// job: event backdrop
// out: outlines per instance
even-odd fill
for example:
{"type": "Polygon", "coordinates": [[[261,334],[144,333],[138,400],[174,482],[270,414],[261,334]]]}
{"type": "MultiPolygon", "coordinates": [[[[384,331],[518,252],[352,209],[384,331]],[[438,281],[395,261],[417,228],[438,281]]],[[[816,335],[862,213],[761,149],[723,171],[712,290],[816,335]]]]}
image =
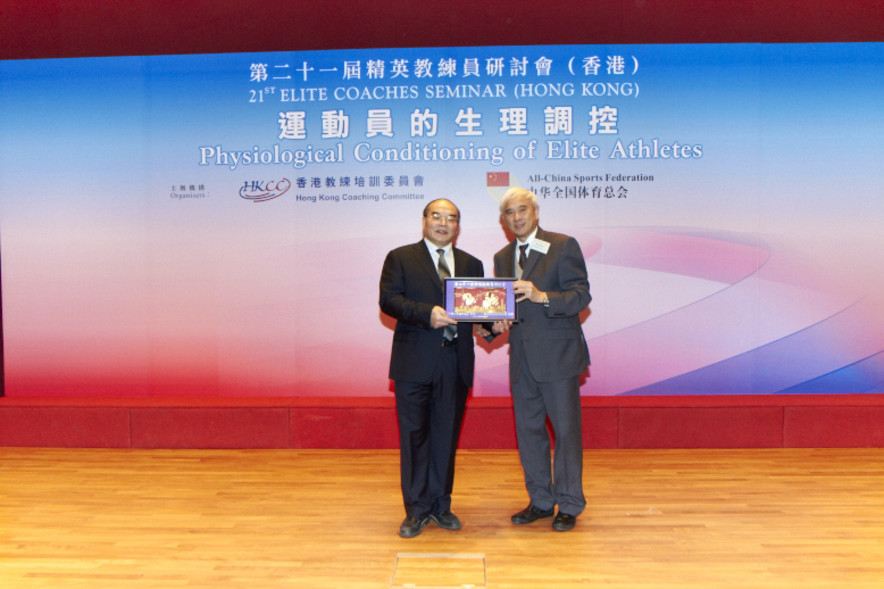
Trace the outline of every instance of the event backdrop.
{"type": "MultiPolygon", "coordinates": [[[[181,395],[377,396],[390,394],[387,370],[393,322],[378,311],[378,279],[387,251],[421,238],[421,210],[432,198],[449,197],[463,212],[459,245],[492,267],[492,255],[508,241],[499,219],[498,199],[510,184],[531,188],[540,198],[540,226],[577,237],[586,259],[594,302],[582,318],[593,362],[582,388],[583,395],[884,393],[884,230],[884,107],[884,45],[866,44],[534,46],[370,50],[4,61],[0,63],[0,241],[6,395],[181,395]]],[[[507,396],[507,346],[500,340],[478,346],[475,396],[507,396]]]]}

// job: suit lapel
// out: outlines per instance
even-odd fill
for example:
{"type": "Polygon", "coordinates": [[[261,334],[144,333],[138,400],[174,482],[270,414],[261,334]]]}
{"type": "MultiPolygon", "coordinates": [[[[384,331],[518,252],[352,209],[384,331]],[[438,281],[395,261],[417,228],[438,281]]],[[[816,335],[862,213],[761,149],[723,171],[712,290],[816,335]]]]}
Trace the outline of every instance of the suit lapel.
{"type": "Polygon", "coordinates": [[[457,248],[452,248],[455,264],[454,270],[455,276],[463,276],[467,275],[468,271],[468,259],[466,254],[457,248]]]}
{"type": "Polygon", "coordinates": [[[437,263],[430,254],[424,241],[421,241],[414,245],[414,253],[418,266],[424,269],[427,274],[429,279],[437,286],[440,292],[443,290],[443,286],[442,281],[438,274],[437,263]]]}
{"type": "Polygon", "coordinates": [[[507,277],[511,276],[515,276],[515,252],[517,248],[517,241],[513,240],[504,252],[502,268],[503,276],[507,277]]]}

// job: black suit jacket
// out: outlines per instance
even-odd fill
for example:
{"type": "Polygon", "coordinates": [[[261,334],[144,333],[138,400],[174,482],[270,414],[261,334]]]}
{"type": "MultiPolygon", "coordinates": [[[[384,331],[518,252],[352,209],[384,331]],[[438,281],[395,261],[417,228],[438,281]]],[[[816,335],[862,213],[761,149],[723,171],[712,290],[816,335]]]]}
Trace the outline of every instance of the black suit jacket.
{"type": "MultiPolygon", "coordinates": [[[[438,275],[436,263],[431,256],[425,243],[423,239],[415,244],[403,246],[389,252],[383,266],[380,282],[380,307],[383,312],[397,320],[394,332],[389,373],[389,379],[421,383],[429,382],[442,350],[443,328],[433,329],[430,324],[431,313],[433,306],[444,306],[443,282],[438,275]]],[[[473,323],[462,322],[457,325],[458,331],[458,377],[465,386],[472,387],[475,361],[474,350],[473,323]]],[[[484,277],[484,271],[482,262],[464,251],[453,248],[456,277],[484,277]]]]}
{"type": "MultiPolygon", "coordinates": [[[[547,253],[530,250],[521,278],[533,283],[537,289],[549,293],[549,306],[523,301],[518,304],[518,322],[513,325],[509,333],[511,383],[518,380],[521,358],[525,359],[535,380],[539,382],[549,382],[581,374],[589,364],[589,352],[578,314],[585,309],[591,301],[585,261],[578,243],[573,237],[537,229],[536,238],[550,243],[547,253]]],[[[513,276],[517,244],[515,240],[494,255],[495,276],[513,276]]]]}

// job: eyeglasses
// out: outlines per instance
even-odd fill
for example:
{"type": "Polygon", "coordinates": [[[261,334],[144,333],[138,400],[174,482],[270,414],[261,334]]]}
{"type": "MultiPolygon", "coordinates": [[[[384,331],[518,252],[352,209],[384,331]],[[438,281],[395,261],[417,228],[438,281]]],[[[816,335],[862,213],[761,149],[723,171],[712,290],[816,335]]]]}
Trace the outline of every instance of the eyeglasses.
{"type": "Polygon", "coordinates": [[[458,215],[443,215],[437,212],[433,212],[428,215],[434,222],[441,222],[443,219],[449,223],[453,224],[458,222],[458,215]]]}

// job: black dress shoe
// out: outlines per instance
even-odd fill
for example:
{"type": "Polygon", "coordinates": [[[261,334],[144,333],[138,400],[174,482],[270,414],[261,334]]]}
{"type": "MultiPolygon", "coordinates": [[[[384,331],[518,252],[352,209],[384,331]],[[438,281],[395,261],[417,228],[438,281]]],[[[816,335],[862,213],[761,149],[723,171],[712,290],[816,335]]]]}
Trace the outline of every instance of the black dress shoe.
{"type": "Polygon", "coordinates": [[[456,530],[461,529],[462,525],[458,517],[450,511],[446,511],[438,514],[433,514],[429,517],[440,527],[447,530],[456,530]]]}
{"type": "Polygon", "coordinates": [[[567,531],[573,529],[576,524],[576,516],[566,514],[559,512],[554,519],[552,524],[552,528],[557,531],[567,531]]]}
{"type": "Polygon", "coordinates": [[[426,526],[429,521],[429,517],[419,519],[412,516],[407,516],[403,521],[400,527],[399,532],[400,537],[405,538],[411,538],[420,534],[424,526],[426,526]]]}
{"type": "Polygon", "coordinates": [[[530,504],[527,508],[513,515],[511,518],[512,523],[520,525],[531,523],[539,519],[553,516],[554,512],[552,508],[548,510],[543,510],[539,509],[532,504],[530,504]]]}

